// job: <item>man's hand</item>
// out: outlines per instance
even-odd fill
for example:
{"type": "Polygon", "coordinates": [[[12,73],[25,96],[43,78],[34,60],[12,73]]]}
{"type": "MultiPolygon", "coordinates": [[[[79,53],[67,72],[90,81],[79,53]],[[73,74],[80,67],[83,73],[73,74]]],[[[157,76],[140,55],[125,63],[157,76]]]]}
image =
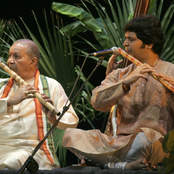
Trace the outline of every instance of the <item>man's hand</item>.
{"type": "Polygon", "coordinates": [[[117,69],[119,65],[123,60],[118,61],[120,62],[116,62],[116,60],[115,60],[118,55],[113,55],[109,58],[106,72],[106,76],[115,69],[117,69]]]}
{"type": "Polygon", "coordinates": [[[23,101],[24,100],[30,98],[34,98],[33,94],[37,92],[39,92],[34,86],[30,85],[21,85],[17,93],[14,95],[10,97],[9,98],[7,102],[7,106],[16,105],[23,101]]]}
{"type": "MultiPolygon", "coordinates": [[[[56,119],[56,115],[51,111],[44,105],[42,103],[42,109],[45,114],[46,115],[48,119],[50,124],[53,125],[55,123],[56,119]]],[[[52,104],[53,106],[53,101],[46,95],[45,94],[41,94],[42,98],[46,101],[44,102],[48,102],[52,104]]]]}
{"type": "Polygon", "coordinates": [[[129,75],[123,80],[123,84],[126,85],[130,85],[136,82],[139,78],[143,78],[146,79],[145,74],[146,73],[154,72],[155,71],[150,65],[143,63],[145,64],[143,64],[139,66],[137,66],[137,68],[129,75]]]}

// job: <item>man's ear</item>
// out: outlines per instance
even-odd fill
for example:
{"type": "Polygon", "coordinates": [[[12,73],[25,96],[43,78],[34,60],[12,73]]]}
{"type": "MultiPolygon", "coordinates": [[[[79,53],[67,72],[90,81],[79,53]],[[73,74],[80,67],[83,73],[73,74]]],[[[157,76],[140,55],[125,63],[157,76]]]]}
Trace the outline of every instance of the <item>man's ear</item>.
{"type": "Polygon", "coordinates": [[[147,44],[147,49],[152,49],[152,48],[154,44],[149,44],[148,46],[147,44]]]}
{"type": "Polygon", "coordinates": [[[38,62],[38,58],[36,57],[32,57],[31,60],[31,65],[36,67],[38,62]]]}

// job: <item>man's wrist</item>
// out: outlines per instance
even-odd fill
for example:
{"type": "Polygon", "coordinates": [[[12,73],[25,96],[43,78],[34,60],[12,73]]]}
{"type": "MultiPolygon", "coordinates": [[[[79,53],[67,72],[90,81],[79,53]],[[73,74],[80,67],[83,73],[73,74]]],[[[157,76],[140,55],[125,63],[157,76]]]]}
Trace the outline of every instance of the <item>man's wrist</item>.
{"type": "Polygon", "coordinates": [[[7,103],[7,107],[11,106],[12,105],[16,105],[17,103],[16,104],[12,98],[8,98],[7,103]]]}

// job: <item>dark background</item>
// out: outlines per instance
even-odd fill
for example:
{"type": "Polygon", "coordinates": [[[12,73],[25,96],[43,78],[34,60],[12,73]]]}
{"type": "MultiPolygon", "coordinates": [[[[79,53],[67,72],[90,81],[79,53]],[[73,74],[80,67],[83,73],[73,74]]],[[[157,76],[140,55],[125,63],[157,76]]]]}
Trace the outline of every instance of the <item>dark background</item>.
{"type": "MultiPolygon", "coordinates": [[[[24,21],[33,33],[37,36],[38,32],[36,28],[35,21],[33,17],[32,10],[33,10],[36,15],[37,19],[38,19],[41,26],[43,22],[43,28],[42,28],[44,31],[44,23],[45,25],[43,13],[44,8],[49,14],[51,8],[52,2],[59,2],[71,4],[81,4],[81,0],[54,0],[56,1],[50,0],[0,0],[0,19],[15,19],[20,27],[25,31],[25,28],[22,23],[19,17],[22,17],[24,21]]],[[[89,81],[95,86],[99,85],[102,80],[104,79],[105,75],[105,68],[101,66],[100,65],[89,81]]],[[[92,70],[96,64],[96,62],[91,60],[89,62],[88,60],[84,68],[84,73],[86,77],[87,77],[92,70]]],[[[76,164],[78,163],[78,159],[71,153],[68,151],[67,161],[67,165],[76,164]]],[[[106,120],[107,118],[99,120],[93,122],[94,126],[98,129],[105,127],[106,120]]],[[[71,22],[71,19],[73,22],[73,19],[66,16],[60,15],[63,20],[65,25],[71,22]]],[[[91,129],[91,127],[89,127],[88,123],[83,123],[78,126],[78,127],[84,129],[91,129]]],[[[168,8],[168,7],[172,1],[173,0],[165,0],[163,11],[168,8]]],[[[93,35],[92,34],[87,32],[83,35],[89,38],[89,34],[92,39],[93,35]]],[[[82,62],[76,62],[80,64],[82,62]]],[[[96,14],[94,10],[94,15],[96,14]]],[[[99,3],[103,3],[101,2],[99,1],[99,3]]],[[[95,38],[93,41],[95,42],[95,38]]],[[[159,2],[160,0],[156,1],[159,2]]]]}

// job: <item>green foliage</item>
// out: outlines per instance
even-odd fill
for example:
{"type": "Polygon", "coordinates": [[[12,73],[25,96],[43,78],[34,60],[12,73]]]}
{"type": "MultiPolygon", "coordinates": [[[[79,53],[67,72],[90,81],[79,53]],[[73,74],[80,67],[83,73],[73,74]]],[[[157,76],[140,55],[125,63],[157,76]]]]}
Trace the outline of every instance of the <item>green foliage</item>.
{"type": "Polygon", "coordinates": [[[165,153],[169,153],[169,154],[168,158],[164,159],[163,161],[163,165],[158,167],[158,168],[161,173],[164,172],[168,174],[173,173],[174,173],[174,164],[173,166],[174,162],[174,130],[173,130],[169,132],[167,132],[169,133],[165,135],[163,142],[163,150],[165,153]]]}
{"type": "Polygon", "coordinates": [[[167,61],[174,63],[174,51],[173,47],[174,43],[174,23],[172,22],[172,18],[174,15],[174,0],[171,3],[171,4],[167,10],[166,10],[164,15],[163,16],[161,15],[162,13],[164,2],[164,0],[161,0],[158,8],[156,12],[156,15],[158,19],[161,19],[161,23],[164,31],[166,35],[166,39],[161,55],[160,53],[160,57],[164,58],[167,61]],[[171,26],[169,25],[172,24],[171,26]]]}
{"type": "MultiPolygon", "coordinates": [[[[2,20],[4,19],[0,20],[0,61],[5,62],[7,59],[7,53],[6,55],[7,51],[7,49],[8,48],[4,47],[3,42],[3,40],[6,40],[6,42],[9,42],[10,39],[9,39],[5,33],[5,32],[11,28],[11,24],[10,21],[6,20],[2,20]]],[[[5,77],[9,77],[9,75],[2,69],[0,69],[0,77],[5,78],[5,77]]]]}
{"type": "MultiPolygon", "coordinates": [[[[52,9],[57,12],[72,17],[76,18],[77,21],[74,22],[64,27],[63,30],[72,32],[72,36],[79,33],[79,31],[84,32],[88,30],[92,32],[99,44],[98,46],[91,46],[97,51],[103,49],[107,49],[112,47],[115,46],[122,47],[123,49],[123,44],[124,38],[123,27],[128,20],[128,18],[130,19],[134,11],[136,0],[128,1],[121,1],[122,3],[123,8],[123,12],[122,12],[120,5],[117,0],[113,3],[109,0],[108,1],[109,6],[111,14],[111,16],[110,17],[105,7],[101,6],[97,1],[90,0],[85,3],[83,3],[84,8],[79,8],[72,5],[70,5],[62,3],[53,3],[52,5],[52,9]],[[98,18],[94,18],[94,17],[86,5],[90,5],[94,6],[95,9],[99,17],[98,18]],[[115,11],[116,8],[119,11],[115,11]],[[114,22],[111,20],[113,18],[114,22]]],[[[117,58],[121,60],[121,57],[117,58]]],[[[105,67],[108,64],[104,64],[105,67]]],[[[94,57],[90,57],[93,58],[94,60],[94,57]]]]}
{"type": "Polygon", "coordinates": [[[75,80],[76,76],[74,69],[74,55],[72,50],[71,39],[70,41],[71,38],[66,36],[66,34],[59,31],[59,21],[55,19],[53,14],[51,14],[52,26],[48,26],[48,15],[44,11],[45,27],[47,30],[47,35],[43,32],[42,28],[39,23],[34,13],[33,14],[33,15],[35,19],[37,28],[39,32],[41,39],[41,41],[37,38],[35,36],[32,32],[28,27],[25,22],[21,19],[33,41],[39,46],[41,57],[42,57],[40,62],[41,66],[41,72],[50,77],[55,79],[59,81],[65,90],[68,96],[70,94],[71,88],[70,88],[75,80]]]}
{"type": "Polygon", "coordinates": [[[53,5],[52,7],[54,11],[67,15],[71,17],[76,17],[79,21],[78,25],[76,21],[74,26],[74,22],[73,24],[67,26],[66,29],[70,30],[71,31],[70,34],[73,30],[73,34],[77,34],[77,32],[82,31],[83,28],[84,30],[84,25],[86,29],[93,31],[93,33],[97,39],[98,40],[99,38],[100,42],[99,42],[104,48],[107,43],[107,47],[112,45],[111,44],[110,40],[108,43],[108,37],[104,27],[100,24],[102,23],[96,19],[90,14],[81,8],[80,8],[70,5],[62,3],[53,3],[53,5]],[[79,30],[80,26],[82,28],[79,30]],[[77,25],[78,27],[77,29],[77,25]],[[75,26],[76,25],[76,28],[75,26]],[[98,36],[99,35],[101,36],[98,36]]]}
{"type": "MultiPolygon", "coordinates": [[[[4,19],[0,20],[0,38],[1,42],[0,47],[0,58],[5,64],[8,58],[8,54],[11,44],[15,41],[22,38],[27,38],[27,37],[20,28],[17,23],[13,20],[2,20],[4,19]]],[[[0,75],[1,78],[9,77],[9,73],[8,75],[4,70],[0,69],[1,74],[0,75]]]]}
{"type": "Polygon", "coordinates": [[[53,135],[54,133],[53,139],[54,137],[55,147],[55,148],[58,153],[58,159],[60,163],[61,168],[62,167],[65,167],[66,166],[66,162],[67,148],[62,146],[62,143],[64,132],[65,131],[57,128],[56,127],[54,131],[53,135]]]}
{"type": "MultiPolygon", "coordinates": [[[[86,82],[85,88],[82,92],[82,93],[79,97],[78,103],[76,103],[76,107],[74,108],[76,112],[80,114],[82,117],[79,122],[80,124],[83,121],[87,121],[91,127],[91,128],[95,129],[94,125],[92,124],[91,120],[95,120],[93,119],[99,120],[108,115],[108,112],[104,113],[96,111],[92,106],[91,108],[90,100],[91,96],[91,92],[94,88],[92,84],[88,81],[86,82]]],[[[81,72],[80,78],[83,83],[86,81],[86,78],[82,72],[80,70],[80,69],[77,65],[75,68],[76,73],[78,74],[81,72]]]]}
{"type": "MultiPolygon", "coordinates": [[[[73,23],[69,24],[61,30],[70,31],[71,35],[72,36],[81,32],[91,31],[95,37],[99,44],[98,46],[92,46],[96,51],[110,48],[114,46],[123,48],[124,37],[123,28],[127,21],[133,17],[134,9],[136,4],[136,0],[129,0],[121,1],[121,7],[118,0],[112,1],[108,0],[105,7],[101,5],[101,4],[94,0],[90,0],[85,2],[82,1],[83,5],[82,7],[78,7],[71,5],[62,3],[58,3],[54,2],[52,5],[52,9],[57,12],[62,14],[67,15],[76,19],[73,23]],[[97,12],[98,16],[96,19],[88,7],[90,5],[94,6],[96,12],[97,12]],[[107,11],[106,9],[107,6],[107,11]]],[[[161,16],[164,4],[164,0],[160,1],[159,6],[156,5],[156,0],[151,0],[149,8],[148,13],[156,16],[160,19],[165,33],[166,33],[166,41],[160,57],[164,58],[165,60],[174,63],[174,50],[171,48],[174,44],[174,25],[171,20],[174,14],[173,1],[163,16],[161,16]],[[170,26],[172,22],[173,26],[170,26]]],[[[119,60],[122,58],[120,57],[117,59],[119,60]]],[[[95,57],[90,57],[93,58],[95,57]]]]}

